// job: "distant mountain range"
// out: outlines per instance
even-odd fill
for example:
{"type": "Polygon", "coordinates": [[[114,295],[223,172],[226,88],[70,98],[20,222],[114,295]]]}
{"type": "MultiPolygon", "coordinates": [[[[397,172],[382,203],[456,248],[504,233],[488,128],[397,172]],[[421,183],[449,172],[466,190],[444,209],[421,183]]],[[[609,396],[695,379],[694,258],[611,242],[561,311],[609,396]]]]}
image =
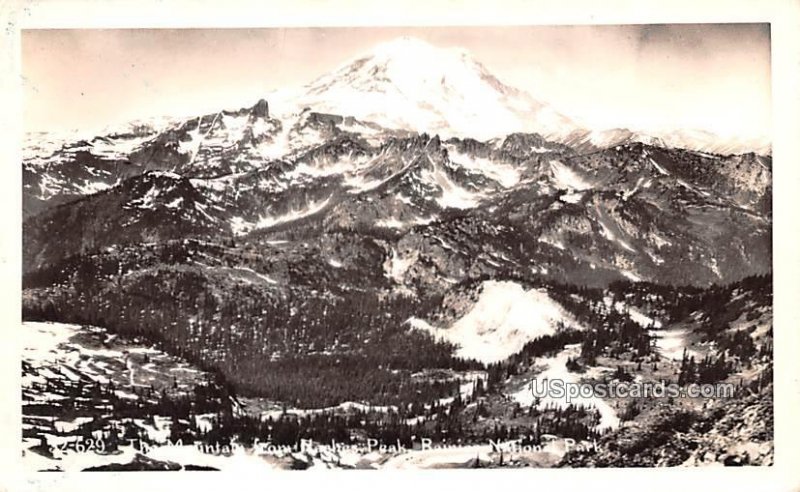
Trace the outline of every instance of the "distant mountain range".
{"type": "MultiPolygon", "coordinates": [[[[485,246],[496,241],[499,255],[507,242],[527,244],[525,249],[504,253],[505,259],[470,257],[469,261],[488,271],[541,263],[536,269],[570,281],[593,282],[616,277],[702,284],[733,280],[768,269],[771,222],[771,157],[756,154],[722,155],[631,142],[586,152],[535,134],[517,133],[486,141],[391,129],[352,116],[320,113],[308,108],[283,119],[271,114],[266,99],[252,107],[206,115],[175,122],[159,132],[146,126],[66,144],[48,156],[31,158],[24,163],[24,209],[27,217],[26,265],[34,266],[122,240],[137,242],[206,234],[223,235],[272,234],[316,222],[326,230],[345,227],[385,229],[411,238],[423,231],[435,231],[443,237],[459,233],[455,222],[468,222],[485,246]],[[499,237],[495,227],[503,222],[509,226],[499,237]],[[63,238],[57,245],[48,242],[54,233],[63,238]]],[[[474,236],[463,237],[453,249],[436,252],[455,258],[459,246],[465,255],[474,236]]],[[[463,278],[467,271],[454,270],[439,278],[463,278]]]]}

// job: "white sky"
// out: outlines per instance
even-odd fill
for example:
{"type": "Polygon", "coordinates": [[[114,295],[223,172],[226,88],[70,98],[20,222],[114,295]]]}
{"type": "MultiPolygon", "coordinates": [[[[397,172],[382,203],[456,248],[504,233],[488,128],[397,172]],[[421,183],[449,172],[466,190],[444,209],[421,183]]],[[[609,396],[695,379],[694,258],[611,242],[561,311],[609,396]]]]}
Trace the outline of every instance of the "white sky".
{"type": "Polygon", "coordinates": [[[768,24],[706,24],[690,25],[566,26],[443,28],[346,28],[139,30],[36,30],[23,32],[22,63],[26,130],[91,129],[139,118],[162,115],[188,116],[251,104],[274,89],[303,84],[357,56],[368,52],[375,44],[409,34],[442,47],[459,46],[467,49],[504,83],[520,88],[591,128],[624,127],[642,131],[666,129],[704,129],[725,137],[754,137],[770,134],[770,33],[768,24]]]}

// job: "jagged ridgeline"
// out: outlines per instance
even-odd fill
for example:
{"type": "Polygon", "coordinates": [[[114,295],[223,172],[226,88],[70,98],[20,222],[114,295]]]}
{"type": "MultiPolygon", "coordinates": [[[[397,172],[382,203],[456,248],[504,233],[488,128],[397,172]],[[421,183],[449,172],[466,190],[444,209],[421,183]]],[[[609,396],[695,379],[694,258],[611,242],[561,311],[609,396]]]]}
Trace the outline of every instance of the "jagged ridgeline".
{"type": "MultiPolygon", "coordinates": [[[[365,434],[408,440],[413,434],[478,443],[487,437],[541,444],[542,435],[583,440],[602,437],[603,455],[568,454],[566,465],[680,464],[719,461],[766,463],[771,460],[772,281],[772,159],[763,146],[721,143],[705,135],[646,137],[627,130],[592,133],[497,79],[466,54],[406,41],[386,46],[310,84],[301,95],[260,101],[250,107],[187,118],[135,124],[83,139],[31,134],[23,165],[23,319],[91,326],[207,374],[184,391],[166,377],[134,405],[89,385],[79,389],[28,364],[23,370],[70,402],[92,393],[132,420],[148,413],[164,416],[176,435],[213,442],[260,439],[287,443],[300,435],[354,439],[365,434]],[[533,400],[525,386],[544,373],[572,380],[673,380],[678,384],[732,381],[742,392],[721,423],[714,423],[726,409],[722,403],[608,400],[597,398],[567,406],[533,400]],[[737,437],[757,444],[735,455],[736,440],[710,443],[708,433],[724,433],[741,412],[756,412],[767,427],[737,437]],[[400,91],[391,82],[403,65],[422,56],[441,59],[444,72],[416,81],[403,77],[400,91]],[[459,108],[466,97],[501,124],[492,130],[459,108]],[[219,414],[209,428],[187,423],[200,414],[219,414]],[[677,431],[689,433],[680,446],[663,451],[677,431]],[[661,418],[677,424],[669,428],[650,425],[661,418]],[[363,407],[368,418],[344,418],[363,407]],[[409,110],[407,94],[421,99],[409,110]],[[613,449],[618,437],[631,445],[613,449]],[[292,410],[303,419],[285,420],[292,410]],[[205,399],[201,410],[189,402],[205,399]]],[[[69,408],[32,399],[26,413],[94,416],[96,407],[69,408]]],[[[562,454],[535,463],[540,466],[556,465],[562,454]]],[[[86,336],[73,334],[72,344],[88,343],[86,336]]],[[[139,423],[134,436],[157,424],[139,423]]],[[[157,466],[139,456],[136,467],[157,466]]],[[[95,430],[111,425],[98,415],[95,430]]]]}

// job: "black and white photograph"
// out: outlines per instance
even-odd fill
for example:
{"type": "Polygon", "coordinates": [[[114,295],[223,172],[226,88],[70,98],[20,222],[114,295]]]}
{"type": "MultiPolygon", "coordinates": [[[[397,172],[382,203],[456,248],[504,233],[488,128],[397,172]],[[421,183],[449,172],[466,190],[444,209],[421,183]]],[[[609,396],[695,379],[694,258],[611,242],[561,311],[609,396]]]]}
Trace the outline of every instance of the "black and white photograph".
{"type": "Polygon", "coordinates": [[[21,217],[21,460],[26,472],[159,471],[404,470],[442,469],[770,467],[775,464],[773,300],[773,88],[770,23],[734,23],[212,28],[25,29],[20,34],[22,93],[21,203],[7,212],[21,217]]]}

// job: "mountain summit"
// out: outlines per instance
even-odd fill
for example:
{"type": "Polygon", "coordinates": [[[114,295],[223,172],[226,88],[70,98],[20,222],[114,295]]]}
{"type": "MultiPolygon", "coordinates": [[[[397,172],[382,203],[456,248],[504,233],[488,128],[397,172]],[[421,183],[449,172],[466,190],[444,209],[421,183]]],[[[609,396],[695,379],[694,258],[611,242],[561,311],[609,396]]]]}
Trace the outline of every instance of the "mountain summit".
{"type": "Polygon", "coordinates": [[[468,137],[486,140],[518,132],[539,134],[550,140],[566,144],[586,151],[634,142],[649,144],[665,143],[672,147],[698,151],[731,154],[753,152],[763,155],[772,153],[768,138],[722,138],[707,131],[678,129],[653,134],[633,128],[587,128],[531,94],[503,83],[465,49],[438,47],[417,38],[403,37],[376,46],[371,51],[348,62],[297,90],[278,91],[269,96],[286,113],[311,108],[315,111],[351,116],[389,128],[438,134],[444,137],[468,137]]]}
{"type": "Polygon", "coordinates": [[[351,61],[333,72],[322,76],[307,85],[287,103],[296,108],[310,107],[317,111],[348,115],[387,127],[452,136],[470,136],[474,138],[487,139],[520,131],[534,131],[550,138],[561,139],[578,128],[574,122],[551,107],[523,92],[503,84],[465,50],[454,48],[439,48],[419,39],[404,37],[377,46],[369,53],[351,61]]]}

